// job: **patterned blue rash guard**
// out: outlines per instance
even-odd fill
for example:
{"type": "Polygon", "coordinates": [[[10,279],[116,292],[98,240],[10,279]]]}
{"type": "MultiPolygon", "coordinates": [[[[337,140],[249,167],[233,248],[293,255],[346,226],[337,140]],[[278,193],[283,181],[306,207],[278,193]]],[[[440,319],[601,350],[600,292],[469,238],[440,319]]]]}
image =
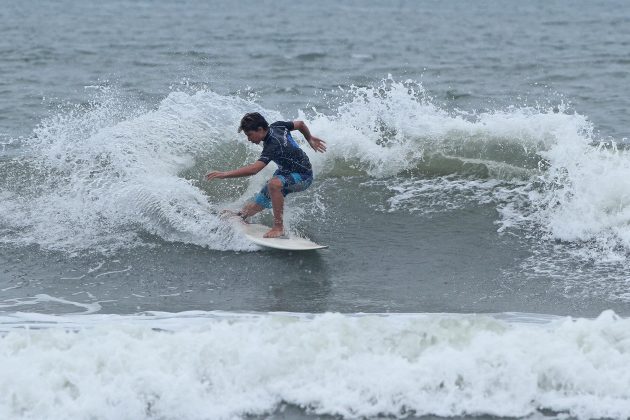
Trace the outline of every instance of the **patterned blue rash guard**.
{"type": "Polygon", "coordinates": [[[294,129],[294,125],[292,121],[278,121],[270,124],[268,132],[263,141],[263,150],[258,160],[266,164],[272,161],[278,165],[278,169],[277,173],[285,176],[294,173],[303,174],[308,176],[312,176],[312,167],[307,155],[299,146],[289,132],[294,129]]]}

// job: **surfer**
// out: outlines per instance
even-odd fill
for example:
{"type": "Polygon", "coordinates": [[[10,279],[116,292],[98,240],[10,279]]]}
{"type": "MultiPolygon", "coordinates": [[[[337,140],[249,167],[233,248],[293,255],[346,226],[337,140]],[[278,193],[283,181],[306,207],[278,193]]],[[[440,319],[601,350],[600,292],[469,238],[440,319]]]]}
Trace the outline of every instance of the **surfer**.
{"type": "Polygon", "coordinates": [[[206,175],[206,180],[251,176],[257,174],[271,161],[275,162],[278,166],[272,177],[254,197],[248,201],[237,214],[245,220],[266,208],[273,208],[273,226],[263,237],[272,238],[284,236],[283,215],[284,198],[288,193],[303,191],[309,187],[313,180],[312,167],[307,155],[299,146],[291,135],[291,131],[298,130],[316,152],[326,152],[326,142],[312,135],[304,121],[279,121],[269,124],[260,113],[254,112],[243,115],[237,132],[244,132],[250,142],[256,144],[263,143],[263,148],[260,158],[252,164],[230,171],[212,171],[206,175]]]}

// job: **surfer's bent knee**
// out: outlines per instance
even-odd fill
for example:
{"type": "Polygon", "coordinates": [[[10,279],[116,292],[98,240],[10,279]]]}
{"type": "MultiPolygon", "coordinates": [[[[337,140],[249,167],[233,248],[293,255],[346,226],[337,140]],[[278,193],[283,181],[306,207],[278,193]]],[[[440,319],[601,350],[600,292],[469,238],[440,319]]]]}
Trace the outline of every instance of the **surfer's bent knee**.
{"type": "Polygon", "coordinates": [[[311,185],[313,179],[311,174],[304,174],[292,173],[288,176],[275,174],[273,178],[269,180],[257,194],[250,201],[264,208],[268,209],[272,207],[270,192],[270,190],[278,188],[282,191],[283,197],[293,192],[298,192],[303,191],[311,185]]]}
{"type": "Polygon", "coordinates": [[[270,180],[268,182],[268,188],[271,189],[275,190],[279,190],[283,188],[286,182],[286,181],[283,176],[281,180],[281,176],[275,176],[270,180]]]}

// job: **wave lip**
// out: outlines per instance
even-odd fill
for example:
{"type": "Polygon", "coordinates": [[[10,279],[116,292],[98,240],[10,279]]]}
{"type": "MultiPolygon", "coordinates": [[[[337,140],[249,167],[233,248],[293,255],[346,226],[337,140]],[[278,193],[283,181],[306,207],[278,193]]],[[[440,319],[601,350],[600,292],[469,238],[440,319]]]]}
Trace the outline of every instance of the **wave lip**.
{"type": "Polygon", "coordinates": [[[0,416],[13,418],[17,413],[28,418],[76,417],[81,418],[144,418],[225,419],[274,412],[282,402],[300,406],[318,414],[340,415],[345,418],[416,415],[458,416],[463,415],[525,416],[546,410],[582,418],[627,418],[630,414],[630,322],[607,310],[596,319],[543,318],[479,315],[433,314],[314,315],[296,314],[250,314],[199,312],[176,314],[50,316],[17,314],[0,317],[3,333],[0,339],[0,376],[11,380],[0,381],[0,416]],[[38,324],[47,328],[23,329],[38,324]],[[34,387],[33,383],[45,383],[46,387],[34,387]]]}
{"type": "MultiPolygon", "coordinates": [[[[45,118],[29,138],[21,139],[20,155],[7,158],[0,167],[0,243],[21,246],[39,245],[42,249],[66,252],[72,254],[89,252],[112,253],[120,249],[165,242],[182,242],[220,250],[251,250],[255,249],[219,220],[214,213],[224,207],[236,207],[261,188],[272,168],[248,180],[207,183],[202,180],[207,170],[234,168],[253,162],[261,150],[238,137],[234,128],[243,113],[257,109],[271,120],[286,119],[276,111],[262,108],[253,101],[206,91],[169,93],[151,112],[128,103],[113,91],[98,92],[94,103],[45,118]]],[[[599,148],[589,118],[568,111],[564,105],[546,109],[515,106],[500,110],[476,111],[446,110],[427,94],[421,84],[411,81],[397,82],[389,78],[374,86],[347,88],[329,116],[314,110],[297,114],[330,145],[326,154],[316,154],[306,146],[318,179],[360,175],[374,181],[397,177],[412,180],[393,208],[417,211],[419,201],[450,199],[447,209],[468,202],[457,198],[471,190],[486,203],[497,202],[503,230],[515,227],[548,239],[577,243],[585,257],[596,261],[626,261],[630,247],[630,162],[627,141],[607,143],[599,148]],[[451,194],[423,188],[429,184],[441,176],[451,194]],[[479,195],[480,179],[497,186],[479,195]]]]}
{"type": "Polygon", "coordinates": [[[44,120],[24,142],[25,155],[14,159],[6,170],[9,181],[6,190],[0,186],[1,227],[8,226],[7,234],[0,236],[0,242],[21,245],[36,244],[47,250],[61,250],[69,253],[92,252],[111,253],[117,250],[147,244],[141,237],[147,233],[166,241],[191,243],[219,250],[253,250],[251,246],[211,213],[208,198],[197,185],[200,174],[194,174],[197,179],[184,178],[181,173],[193,167],[196,160],[206,158],[206,165],[213,165],[212,157],[227,129],[220,121],[231,121],[251,106],[248,102],[205,92],[189,95],[175,91],[162,101],[156,110],[146,111],[128,107],[114,92],[104,92],[86,109],[75,109],[44,120]]]}

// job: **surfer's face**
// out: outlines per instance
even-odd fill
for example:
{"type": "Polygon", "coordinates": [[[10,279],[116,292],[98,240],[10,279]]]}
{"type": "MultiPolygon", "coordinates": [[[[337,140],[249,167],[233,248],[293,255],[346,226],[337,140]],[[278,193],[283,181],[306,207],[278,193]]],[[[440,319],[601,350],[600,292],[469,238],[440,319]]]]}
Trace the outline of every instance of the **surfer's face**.
{"type": "Polygon", "coordinates": [[[261,127],[260,127],[256,130],[244,131],[244,132],[247,137],[248,141],[249,141],[255,144],[259,144],[265,137],[268,131],[261,127]]]}

